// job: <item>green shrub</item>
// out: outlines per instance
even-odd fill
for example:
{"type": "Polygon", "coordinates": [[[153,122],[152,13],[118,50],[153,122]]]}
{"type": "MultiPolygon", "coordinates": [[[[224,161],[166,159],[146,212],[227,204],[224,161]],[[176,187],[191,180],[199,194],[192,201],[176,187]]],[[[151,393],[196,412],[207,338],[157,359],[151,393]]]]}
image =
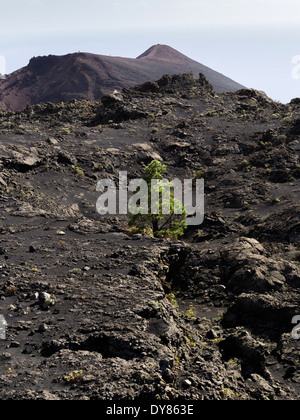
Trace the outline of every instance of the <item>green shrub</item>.
{"type": "Polygon", "coordinates": [[[75,167],[75,171],[78,175],[83,176],[85,175],[84,171],[79,167],[75,167]]]}
{"type": "Polygon", "coordinates": [[[178,239],[178,237],[183,235],[187,225],[186,220],[187,214],[181,202],[174,197],[173,191],[170,191],[169,199],[170,209],[170,214],[163,214],[163,201],[164,196],[163,189],[169,187],[169,182],[163,179],[163,175],[166,170],[166,166],[154,159],[147,167],[144,174],[143,180],[146,181],[148,188],[148,197],[145,197],[145,201],[148,202],[148,213],[146,214],[139,213],[130,217],[129,225],[132,229],[131,233],[145,233],[156,237],[178,239]],[[152,201],[152,180],[162,181],[157,184],[159,201],[158,206],[159,209],[158,214],[152,214],[151,211],[153,202],[152,201]],[[182,211],[182,215],[175,214],[175,209],[179,206],[181,206],[182,211]]]}

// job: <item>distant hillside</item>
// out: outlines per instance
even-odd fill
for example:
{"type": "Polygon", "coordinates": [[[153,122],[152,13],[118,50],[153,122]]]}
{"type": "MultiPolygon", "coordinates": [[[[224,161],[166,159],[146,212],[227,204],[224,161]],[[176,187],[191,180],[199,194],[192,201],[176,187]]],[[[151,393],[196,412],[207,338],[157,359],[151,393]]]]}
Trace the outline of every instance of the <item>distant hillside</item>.
{"type": "Polygon", "coordinates": [[[213,85],[215,92],[236,91],[245,87],[221,74],[191,59],[168,46],[158,45],[152,47],[136,59],[106,56],[84,53],[69,54],[64,56],[53,56],[32,58],[27,66],[18,70],[7,76],[6,80],[0,80],[0,108],[10,110],[23,110],[28,104],[32,105],[44,102],[51,102],[56,103],[68,101],[72,99],[81,99],[98,100],[104,95],[116,90],[126,88],[149,81],[157,80],[165,74],[175,74],[192,72],[197,76],[202,72],[213,85]]]}

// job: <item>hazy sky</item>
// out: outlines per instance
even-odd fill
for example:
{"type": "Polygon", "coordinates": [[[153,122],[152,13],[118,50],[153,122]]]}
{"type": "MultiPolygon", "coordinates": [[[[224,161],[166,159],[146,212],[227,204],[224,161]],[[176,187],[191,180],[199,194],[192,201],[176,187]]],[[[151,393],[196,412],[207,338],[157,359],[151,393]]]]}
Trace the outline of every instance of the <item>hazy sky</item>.
{"type": "Polygon", "coordinates": [[[300,94],[300,73],[295,66],[300,60],[299,30],[300,26],[300,0],[118,0],[0,0],[0,56],[5,57],[7,74],[28,64],[29,59],[33,56],[74,52],[78,50],[102,54],[135,57],[139,55],[153,44],[167,44],[196,60],[222,73],[247,86],[266,91],[272,98],[287,102],[300,94]]]}

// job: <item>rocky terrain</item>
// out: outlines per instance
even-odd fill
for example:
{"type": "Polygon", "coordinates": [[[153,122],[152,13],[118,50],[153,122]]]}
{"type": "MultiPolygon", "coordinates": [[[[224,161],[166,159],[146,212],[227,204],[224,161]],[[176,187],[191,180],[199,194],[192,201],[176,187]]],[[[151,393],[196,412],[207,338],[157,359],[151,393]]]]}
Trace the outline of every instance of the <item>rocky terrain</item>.
{"type": "Polygon", "coordinates": [[[0,280],[0,313],[8,320],[7,339],[0,341],[0,399],[65,400],[129,399],[236,400],[298,400],[300,388],[300,342],[292,337],[293,318],[300,313],[300,223],[299,219],[300,175],[299,149],[300,127],[300,100],[296,99],[287,105],[274,102],[261,92],[246,89],[233,93],[216,93],[203,75],[198,80],[191,74],[170,76],[107,96],[97,102],[81,101],[30,106],[21,112],[0,112],[0,280]],[[169,178],[205,178],[206,212],[204,225],[189,228],[180,241],[165,241],[141,235],[129,236],[127,216],[101,217],[96,213],[97,180],[108,177],[117,181],[119,171],[126,170],[132,178],[141,176],[144,169],[154,158],[167,163],[169,178]]]}
{"type": "Polygon", "coordinates": [[[129,58],[105,56],[80,52],[63,56],[33,57],[27,66],[16,71],[0,81],[0,109],[11,110],[22,110],[28,105],[38,104],[42,102],[50,102],[57,103],[74,99],[81,100],[85,99],[92,100],[98,100],[104,95],[109,94],[116,90],[131,87],[149,81],[154,81],[160,78],[165,74],[172,74],[193,72],[197,78],[200,72],[204,74],[213,85],[216,92],[233,91],[243,88],[243,86],[215,71],[191,59],[170,47],[163,45],[155,45],[135,59],[129,58]]]}

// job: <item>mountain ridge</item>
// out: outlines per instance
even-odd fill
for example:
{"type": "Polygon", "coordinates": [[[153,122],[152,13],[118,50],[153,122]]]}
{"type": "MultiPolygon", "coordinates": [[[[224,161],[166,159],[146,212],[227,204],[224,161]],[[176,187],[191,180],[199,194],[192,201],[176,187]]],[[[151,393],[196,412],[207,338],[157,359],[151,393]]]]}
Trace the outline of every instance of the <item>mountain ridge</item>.
{"type": "Polygon", "coordinates": [[[34,105],[44,102],[58,103],[76,99],[98,100],[103,96],[116,90],[120,90],[150,81],[154,81],[166,74],[175,74],[193,72],[196,77],[201,73],[205,75],[217,93],[228,91],[234,92],[245,87],[223,75],[197,62],[168,46],[159,44],[153,46],[136,58],[114,57],[83,52],[66,54],[61,56],[52,55],[32,58],[28,65],[10,74],[5,79],[0,81],[0,109],[9,110],[22,110],[28,105],[34,105]]]}

